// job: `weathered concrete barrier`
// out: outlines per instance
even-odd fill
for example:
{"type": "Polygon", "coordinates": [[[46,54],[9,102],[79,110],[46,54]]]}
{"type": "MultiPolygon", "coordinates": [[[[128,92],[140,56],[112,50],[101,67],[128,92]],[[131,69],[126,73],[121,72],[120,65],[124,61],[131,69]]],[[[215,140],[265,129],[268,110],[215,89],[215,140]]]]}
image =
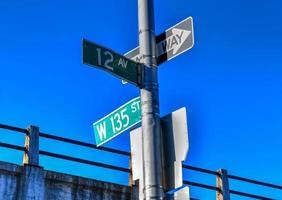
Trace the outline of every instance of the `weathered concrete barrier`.
{"type": "Polygon", "coordinates": [[[132,200],[130,187],[95,180],[61,173],[44,170],[42,167],[30,165],[25,165],[21,166],[0,161],[0,200],[132,200]]]}

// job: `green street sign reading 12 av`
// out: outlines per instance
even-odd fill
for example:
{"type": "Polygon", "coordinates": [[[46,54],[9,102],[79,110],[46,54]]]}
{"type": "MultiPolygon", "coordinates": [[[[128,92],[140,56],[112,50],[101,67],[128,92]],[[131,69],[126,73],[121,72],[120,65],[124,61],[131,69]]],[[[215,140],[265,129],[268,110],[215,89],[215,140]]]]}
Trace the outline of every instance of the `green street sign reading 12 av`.
{"type": "Polygon", "coordinates": [[[140,97],[137,97],[114,111],[98,121],[93,124],[94,133],[95,135],[96,145],[99,146],[120,134],[135,125],[141,121],[141,102],[140,97]]]}
{"type": "Polygon", "coordinates": [[[111,73],[116,76],[122,79],[132,83],[135,85],[139,86],[141,83],[141,65],[138,63],[129,59],[124,56],[117,53],[107,48],[101,46],[92,42],[83,39],[83,63],[86,64],[97,67],[111,73]]]}

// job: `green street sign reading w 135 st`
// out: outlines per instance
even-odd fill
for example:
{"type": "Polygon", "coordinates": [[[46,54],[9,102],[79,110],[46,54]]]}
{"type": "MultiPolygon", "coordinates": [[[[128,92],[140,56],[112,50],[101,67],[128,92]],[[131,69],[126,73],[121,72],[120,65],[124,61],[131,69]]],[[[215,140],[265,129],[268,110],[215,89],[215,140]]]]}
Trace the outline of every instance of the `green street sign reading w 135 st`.
{"type": "Polygon", "coordinates": [[[133,84],[139,86],[141,83],[141,65],[138,63],[127,58],[126,57],[115,52],[114,51],[97,44],[94,43],[83,39],[83,63],[86,64],[97,67],[111,73],[116,76],[133,84]]]}
{"type": "Polygon", "coordinates": [[[94,133],[95,135],[96,145],[99,146],[120,134],[135,125],[141,121],[141,102],[140,97],[136,97],[138,98],[133,99],[114,111],[98,121],[93,124],[94,133]]]}

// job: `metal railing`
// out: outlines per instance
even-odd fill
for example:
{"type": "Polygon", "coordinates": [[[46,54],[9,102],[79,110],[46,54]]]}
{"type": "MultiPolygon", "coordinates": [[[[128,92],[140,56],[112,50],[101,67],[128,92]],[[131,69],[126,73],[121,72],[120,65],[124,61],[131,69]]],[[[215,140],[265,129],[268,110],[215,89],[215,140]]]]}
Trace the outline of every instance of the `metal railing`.
{"type": "MultiPolygon", "coordinates": [[[[112,153],[124,156],[130,157],[130,152],[123,151],[111,148],[105,147],[97,147],[96,145],[58,136],[48,134],[40,132],[36,132],[36,129],[32,130],[33,126],[27,129],[20,128],[2,124],[0,124],[0,129],[4,129],[21,133],[25,133],[26,140],[29,139],[29,144],[35,142],[38,149],[38,154],[52,157],[81,163],[95,166],[115,170],[127,173],[131,173],[131,170],[128,168],[120,167],[99,162],[92,161],[74,157],[45,151],[39,149],[39,140],[33,139],[32,135],[35,134],[35,136],[59,141],[72,144],[112,153]]],[[[194,187],[204,188],[210,190],[216,191],[218,200],[223,200],[230,199],[230,194],[242,196],[250,198],[268,200],[275,200],[272,198],[266,197],[254,194],[247,193],[229,189],[228,180],[232,179],[245,182],[262,186],[275,189],[282,190],[282,186],[264,182],[250,179],[242,177],[232,175],[225,173],[221,173],[221,170],[216,171],[200,168],[184,164],[181,166],[185,169],[216,176],[216,180],[217,186],[213,186],[201,183],[191,181],[187,180],[183,180],[184,184],[194,187]],[[222,185],[224,177],[228,181],[222,185]],[[225,196],[222,194],[228,194],[229,196],[225,196]]],[[[35,152],[29,152],[29,146],[25,145],[25,147],[20,146],[6,143],[0,142],[0,147],[23,151],[27,157],[32,157],[35,155],[29,155],[35,152]]]]}
{"type": "MultiPolygon", "coordinates": [[[[54,153],[38,149],[39,154],[42,155],[57,158],[81,163],[95,166],[110,169],[128,173],[130,173],[130,169],[122,167],[119,167],[99,162],[92,161],[74,157],[61,154],[54,153]]],[[[63,142],[77,145],[94,149],[102,151],[104,151],[117,154],[124,156],[130,156],[129,152],[119,150],[106,147],[99,147],[99,148],[95,145],[92,144],[79,141],[66,138],[40,132],[39,131],[38,136],[44,138],[51,139],[63,142]]],[[[2,124],[0,124],[0,128],[21,133],[23,133],[27,136],[29,136],[30,131],[28,129],[24,129],[11,126],[2,124]]],[[[3,147],[16,150],[23,151],[26,153],[30,153],[32,154],[34,152],[29,152],[27,147],[25,147],[4,143],[0,142],[0,147],[3,147]]],[[[32,139],[30,142],[32,143],[32,139]]]]}
{"type": "MultiPolygon", "coordinates": [[[[260,181],[250,179],[232,175],[226,173],[227,179],[232,179],[241,181],[266,187],[274,189],[278,189],[282,191],[282,186],[268,183],[260,181]]],[[[183,183],[191,186],[203,188],[215,191],[220,194],[224,194],[224,188],[226,191],[226,187],[220,187],[217,183],[217,186],[213,186],[205,184],[195,182],[186,180],[184,180],[183,183]]],[[[229,197],[225,198],[223,197],[218,199],[230,199],[230,194],[235,195],[242,196],[250,198],[268,200],[276,200],[273,198],[267,197],[254,194],[247,193],[235,190],[229,190],[229,186],[228,184],[227,188],[229,195],[229,197]]],[[[183,164],[182,166],[185,170],[186,169],[199,172],[204,173],[211,175],[215,175],[217,178],[222,179],[222,174],[218,171],[214,171],[206,169],[191,166],[183,164]]]]}

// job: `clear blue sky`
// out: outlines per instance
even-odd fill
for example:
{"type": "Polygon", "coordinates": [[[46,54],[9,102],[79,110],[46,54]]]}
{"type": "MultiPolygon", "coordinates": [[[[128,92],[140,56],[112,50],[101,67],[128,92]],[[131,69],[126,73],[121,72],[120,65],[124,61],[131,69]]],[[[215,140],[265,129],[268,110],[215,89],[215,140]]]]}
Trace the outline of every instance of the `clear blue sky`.
{"type": "MultiPolygon", "coordinates": [[[[229,173],[282,185],[282,163],[281,159],[282,139],[282,3],[276,0],[263,1],[259,0],[215,1],[155,0],[156,33],[158,34],[189,16],[194,17],[195,45],[193,49],[160,66],[159,72],[161,116],[184,106],[188,109],[189,137],[190,148],[186,164],[212,169],[226,168],[229,173]]],[[[68,0],[55,1],[12,0],[0,2],[0,123],[22,127],[26,127],[30,124],[39,126],[41,131],[91,143],[95,142],[91,124],[106,115],[129,100],[139,96],[139,89],[130,85],[122,85],[120,80],[105,72],[82,64],[82,47],[81,42],[83,37],[113,49],[118,52],[125,53],[138,45],[137,0],[80,1],[68,0]]],[[[128,183],[126,175],[85,165],[42,157],[41,162],[45,168],[124,184],[128,183]]],[[[47,140],[41,140],[42,149],[122,166],[127,166],[127,159],[117,156],[113,156],[89,149],[47,140]]],[[[129,151],[129,133],[124,133],[105,145],[107,146],[129,151]]],[[[21,153],[10,151],[0,148],[0,159],[17,163],[21,163],[21,153]]],[[[2,131],[0,141],[23,145],[23,139],[14,134],[2,131]]],[[[208,179],[185,171],[185,178],[213,184],[214,179],[208,179]]],[[[256,188],[237,186],[244,191],[253,191],[265,195],[273,193],[256,188]]],[[[204,195],[193,189],[192,193],[195,197],[204,195]]]]}

